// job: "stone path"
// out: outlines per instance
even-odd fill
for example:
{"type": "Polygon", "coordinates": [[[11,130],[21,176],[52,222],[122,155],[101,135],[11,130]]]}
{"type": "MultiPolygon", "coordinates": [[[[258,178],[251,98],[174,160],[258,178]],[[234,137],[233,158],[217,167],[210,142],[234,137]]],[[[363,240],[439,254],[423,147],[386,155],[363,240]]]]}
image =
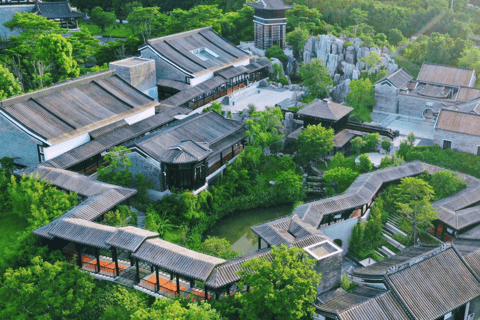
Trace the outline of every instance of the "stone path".
{"type": "Polygon", "coordinates": [[[138,213],[137,218],[137,227],[143,229],[145,226],[144,220],[146,219],[146,213],[144,212],[142,212],[133,207],[130,207],[130,208],[132,212],[136,212],[138,213]]]}

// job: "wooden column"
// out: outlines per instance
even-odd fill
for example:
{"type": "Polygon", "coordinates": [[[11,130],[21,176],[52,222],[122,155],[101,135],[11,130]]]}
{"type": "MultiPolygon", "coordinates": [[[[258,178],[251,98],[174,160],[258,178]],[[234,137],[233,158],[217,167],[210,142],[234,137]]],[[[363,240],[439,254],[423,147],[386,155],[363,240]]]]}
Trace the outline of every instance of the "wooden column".
{"type": "Polygon", "coordinates": [[[204,286],[205,296],[205,300],[208,300],[208,290],[207,286],[204,286]]]}
{"type": "Polygon", "coordinates": [[[259,235],[258,237],[258,250],[262,249],[261,248],[261,239],[259,235]]]}
{"type": "Polygon", "coordinates": [[[154,271],[154,267],[155,266],[151,265],[151,270],[152,274],[154,271]]]}
{"type": "Polygon", "coordinates": [[[159,273],[158,266],[155,266],[156,280],[156,291],[159,292],[160,290],[159,277],[159,273]]]}
{"type": "Polygon", "coordinates": [[[230,286],[227,286],[226,288],[227,296],[230,296],[230,286]]]}
{"type": "Polygon", "coordinates": [[[134,258],[130,257],[130,266],[132,266],[133,268],[134,264],[134,258]]]}
{"type": "Polygon", "coordinates": [[[98,248],[95,248],[95,255],[97,263],[96,268],[96,272],[99,273],[100,271],[100,265],[99,250],[98,248]]]}
{"type": "Polygon", "coordinates": [[[82,264],[81,253],[82,246],[79,244],[75,244],[77,251],[77,264],[79,268],[82,268],[82,264]]]}
{"type": "Polygon", "coordinates": [[[234,145],[232,145],[231,149],[232,147],[232,160],[235,155],[234,146],[234,145]]]}
{"type": "Polygon", "coordinates": [[[139,260],[137,259],[135,259],[136,273],[135,279],[137,284],[140,282],[139,267],[139,260]]]}
{"type": "Polygon", "coordinates": [[[434,237],[437,237],[437,226],[438,226],[437,222],[434,222],[434,237]]]}
{"type": "Polygon", "coordinates": [[[443,228],[442,226],[442,228],[441,239],[439,240],[444,241],[444,237],[445,231],[446,228],[444,223],[442,223],[443,228]]]}
{"type": "Polygon", "coordinates": [[[177,293],[178,296],[180,293],[180,288],[179,277],[177,273],[176,277],[176,281],[177,293]]]}
{"type": "Polygon", "coordinates": [[[215,296],[216,300],[219,300],[219,294],[217,290],[215,290],[215,296]]]}
{"type": "Polygon", "coordinates": [[[172,281],[174,277],[173,273],[170,273],[170,281],[172,281]]]}
{"type": "Polygon", "coordinates": [[[196,280],[192,279],[190,281],[190,286],[192,289],[195,285],[195,281],[196,280]]]}
{"type": "Polygon", "coordinates": [[[117,250],[115,246],[113,249],[112,256],[115,263],[115,268],[116,276],[119,276],[119,270],[118,261],[117,250]]]}
{"type": "Polygon", "coordinates": [[[221,166],[223,166],[223,152],[224,151],[220,152],[220,158],[221,166]]]}
{"type": "Polygon", "coordinates": [[[248,286],[247,284],[246,291],[249,292],[250,288],[249,284],[248,286]]]}

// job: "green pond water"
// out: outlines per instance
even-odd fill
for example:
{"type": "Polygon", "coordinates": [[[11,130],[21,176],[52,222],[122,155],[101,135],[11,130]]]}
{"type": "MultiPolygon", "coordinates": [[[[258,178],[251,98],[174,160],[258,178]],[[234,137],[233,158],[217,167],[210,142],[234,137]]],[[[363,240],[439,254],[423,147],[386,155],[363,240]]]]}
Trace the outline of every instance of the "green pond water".
{"type": "MultiPolygon", "coordinates": [[[[206,236],[215,236],[221,238],[226,238],[232,245],[232,250],[237,252],[240,254],[244,254],[256,250],[258,247],[258,237],[250,229],[250,227],[259,224],[282,217],[290,215],[292,211],[292,205],[281,205],[273,207],[249,210],[236,212],[219,221],[214,228],[206,233],[206,236]]],[[[265,247],[264,242],[261,247],[265,247]]]]}

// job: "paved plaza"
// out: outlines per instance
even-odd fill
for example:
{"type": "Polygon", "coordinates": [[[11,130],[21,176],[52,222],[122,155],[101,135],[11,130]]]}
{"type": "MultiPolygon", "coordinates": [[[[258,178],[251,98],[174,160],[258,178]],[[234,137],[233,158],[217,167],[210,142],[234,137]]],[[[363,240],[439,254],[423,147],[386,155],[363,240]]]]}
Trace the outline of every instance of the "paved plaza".
{"type": "Polygon", "coordinates": [[[234,105],[223,105],[222,109],[233,113],[237,113],[248,107],[251,104],[255,105],[256,110],[260,111],[265,110],[266,107],[271,107],[280,102],[286,99],[291,98],[295,93],[295,91],[291,91],[287,88],[281,88],[263,87],[265,88],[260,87],[252,91],[252,94],[239,99],[234,102],[234,105]]]}
{"type": "Polygon", "coordinates": [[[434,136],[434,120],[428,120],[421,118],[410,117],[396,114],[391,114],[374,112],[371,115],[373,122],[380,124],[384,126],[393,130],[397,130],[400,132],[400,136],[405,136],[412,132],[417,138],[429,140],[433,140],[434,136]]]}

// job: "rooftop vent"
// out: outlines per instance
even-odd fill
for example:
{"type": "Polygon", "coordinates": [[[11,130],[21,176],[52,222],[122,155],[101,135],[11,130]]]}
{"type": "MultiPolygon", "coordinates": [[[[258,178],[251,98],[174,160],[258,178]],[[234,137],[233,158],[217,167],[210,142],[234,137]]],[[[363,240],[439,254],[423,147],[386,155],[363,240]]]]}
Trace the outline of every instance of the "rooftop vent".
{"type": "Polygon", "coordinates": [[[191,51],[196,56],[204,61],[214,58],[220,57],[216,54],[216,53],[211,50],[207,48],[199,48],[191,51]]]}

